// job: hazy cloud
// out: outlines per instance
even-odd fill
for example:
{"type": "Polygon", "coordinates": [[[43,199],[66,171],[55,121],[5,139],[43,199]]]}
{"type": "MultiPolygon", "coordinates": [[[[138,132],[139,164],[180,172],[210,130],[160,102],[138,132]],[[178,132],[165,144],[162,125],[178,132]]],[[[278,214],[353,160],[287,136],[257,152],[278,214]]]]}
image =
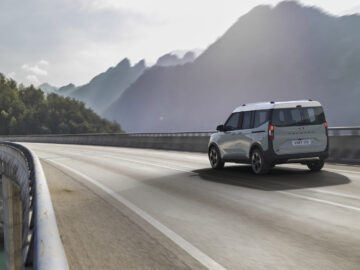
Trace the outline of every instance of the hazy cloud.
{"type": "Polygon", "coordinates": [[[49,65],[49,62],[47,60],[41,59],[39,62],[39,64],[47,66],[49,65]]]}
{"type": "Polygon", "coordinates": [[[11,73],[7,73],[6,76],[9,78],[11,78],[15,80],[16,73],[14,72],[9,72],[11,73]]]}
{"type": "Polygon", "coordinates": [[[37,64],[32,66],[31,66],[27,64],[23,64],[21,68],[26,71],[31,72],[37,75],[45,76],[47,75],[47,71],[44,69],[40,68],[37,64]]]}
{"type": "Polygon", "coordinates": [[[27,82],[29,82],[29,83],[37,86],[39,84],[39,80],[36,75],[27,75],[26,78],[27,82]]]}
{"type": "MultiPolygon", "coordinates": [[[[14,71],[19,82],[27,82],[28,73],[39,76],[41,82],[47,81],[52,84],[59,86],[72,82],[76,84],[81,84],[88,81],[97,74],[116,64],[125,57],[130,58],[133,63],[145,58],[149,63],[155,63],[159,56],[174,50],[190,50],[194,48],[205,48],[219,37],[242,15],[255,6],[261,4],[276,4],[280,0],[229,0],[225,1],[217,0],[172,0],[135,0],[129,1],[107,0],[0,0],[0,30],[2,37],[0,44],[0,72],[7,74],[14,71]],[[22,69],[23,63],[30,63],[27,68],[22,69]]],[[[357,0],[330,1],[326,0],[302,0],[303,4],[320,6],[330,12],[337,13],[358,5],[357,0]]]]}

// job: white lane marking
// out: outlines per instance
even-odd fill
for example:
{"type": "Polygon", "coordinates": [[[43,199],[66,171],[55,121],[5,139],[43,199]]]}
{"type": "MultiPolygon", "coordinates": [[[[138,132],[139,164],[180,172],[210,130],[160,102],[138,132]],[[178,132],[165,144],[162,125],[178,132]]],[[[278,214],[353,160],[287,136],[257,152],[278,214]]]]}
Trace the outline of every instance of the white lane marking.
{"type": "Polygon", "coordinates": [[[101,157],[105,157],[114,158],[126,161],[140,164],[145,165],[155,166],[158,167],[173,170],[189,173],[193,173],[192,171],[181,169],[171,166],[163,165],[155,163],[149,162],[140,161],[136,160],[130,159],[125,158],[112,155],[104,155],[101,157]]]}
{"type": "Polygon", "coordinates": [[[345,170],[339,169],[329,168],[325,168],[325,170],[333,172],[335,172],[347,174],[355,175],[359,177],[360,176],[360,172],[356,171],[345,170]]]}
{"type": "MultiPolygon", "coordinates": [[[[120,154],[125,154],[129,153],[132,154],[136,151],[135,155],[138,152],[142,153],[142,151],[146,151],[146,153],[151,152],[149,151],[154,151],[154,149],[142,149],[134,148],[130,150],[128,149],[130,148],[122,147],[112,147],[113,149],[110,151],[120,154]],[[114,148],[117,150],[115,151],[114,152],[114,148]]],[[[161,158],[162,158],[166,157],[163,152],[168,152],[175,155],[179,155],[184,156],[189,159],[193,159],[195,153],[192,153],[192,155],[187,152],[176,151],[172,151],[156,149],[155,152],[159,152],[158,156],[156,157],[161,158]]],[[[341,173],[345,173],[354,174],[360,176],[360,171],[355,171],[340,169],[331,168],[325,167],[324,169],[328,171],[332,171],[341,173]]],[[[77,154],[75,155],[84,156],[83,154],[85,153],[89,154],[90,153],[98,154],[99,152],[106,155],[110,155],[109,151],[95,149],[95,150],[88,151],[90,150],[84,151],[82,151],[82,154],[77,154]]],[[[289,164],[284,164],[279,167],[288,168],[303,169],[304,167],[303,165],[289,164]]],[[[79,147],[79,145],[57,145],[53,144],[52,146],[57,146],[62,149],[67,146],[75,146],[79,147]]],[[[196,155],[195,158],[203,160],[203,157],[199,156],[196,155]]],[[[86,146],[89,147],[96,148],[101,146],[86,146]]],[[[70,149],[66,149],[69,150],[73,150],[72,148],[70,149]]],[[[72,156],[74,153],[71,152],[72,156]]],[[[81,145],[81,147],[83,146],[85,145],[81,145]]]]}
{"type": "MultiPolygon", "coordinates": [[[[300,198],[321,203],[325,204],[339,207],[357,211],[360,211],[360,208],[343,204],[321,199],[311,197],[297,194],[296,193],[281,191],[274,191],[276,192],[289,195],[291,196],[300,198]]],[[[146,162],[129,159],[111,155],[103,155],[106,157],[114,158],[130,162],[138,163],[138,164],[154,166],[167,169],[179,171],[189,173],[194,173],[194,172],[186,170],[180,169],[170,166],[162,165],[149,162],[146,162]]],[[[341,194],[344,198],[345,196],[349,197],[353,197],[351,195],[341,194]]],[[[325,193],[328,191],[324,192],[321,189],[320,193],[325,193]]],[[[319,190],[313,189],[310,190],[314,191],[318,191],[319,190]]],[[[355,197],[355,199],[360,199],[357,197],[355,197]]],[[[335,192],[331,194],[335,195],[335,192]]]]}
{"type": "Polygon", "coordinates": [[[68,166],[53,160],[48,160],[49,162],[64,168],[81,177],[85,179],[89,182],[95,185],[123,204],[126,206],[153,226],[165,235],[183,249],[199,262],[209,269],[219,269],[223,270],[227,268],[225,268],[183,238],[167,227],[150,215],[132,203],[122,196],[118,194],[96,180],[68,166]]]}
{"type": "MultiPolygon", "coordinates": [[[[354,174],[359,176],[360,172],[360,171],[351,170],[337,169],[328,167],[324,167],[325,172],[326,171],[329,171],[343,173],[354,174]]],[[[289,168],[302,169],[305,168],[301,165],[293,165],[287,164],[280,167],[285,168],[289,168]]]]}
{"type": "MultiPolygon", "coordinates": [[[[306,191],[310,191],[320,193],[328,194],[346,198],[359,200],[360,198],[359,196],[348,195],[348,194],[336,192],[321,189],[311,188],[307,188],[306,191]]],[[[268,182],[282,185],[296,188],[304,188],[302,187],[297,185],[285,183],[280,182],[272,180],[265,180],[268,182]]]]}
{"type": "Polygon", "coordinates": [[[283,191],[276,191],[276,192],[288,195],[295,197],[296,197],[308,200],[322,203],[339,207],[353,210],[358,211],[360,212],[360,208],[343,204],[330,201],[327,200],[319,199],[307,196],[297,194],[289,192],[283,191]]]}
{"type": "MultiPolygon", "coordinates": [[[[297,194],[295,193],[283,191],[274,191],[276,192],[289,195],[291,196],[300,198],[321,203],[325,204],[339,207],[357,211],[360,211],[360,208],[343,204],[326,200],[316,198],[297,194]]],[[[118,159],[130,162],[138,163],[139,164],[146,165],[155,166],[172,170],[176,170],[178,171],[190,173],[194,173],[194,172],[176,168],[169,166],[161,165],[149,162],[138,161],[115,156],[107,155],[109,157],[118,159]]],[[[316,189],[312,189],[312,191],[316,191],[316,189]]],[[[358,200],[360,198],[354,197],[358,200]]],[[[351,194],[347,196],[351,197],[351,194]]]]}
{"type": "Polygon", "coordinates": [[[67,157],[56,156],[52,157],[41,157],[40,155],[40,159],[43,160],[66,160],[70,158],[67,157]]]}
{"type": "MultiPolygon", "coordinates": [[[[84,149],[88,148],[95,149],[90,151],[88,150],[82,151],[85,153],[87,152],[97,154],[100,152],[108,154],[111,148],[111,152],[115,152],[120,154],[135,153],[139,152],[142,153],[143,151],[147,153],[155,152],[159,153],[159,157],[163,158],[163,154],[165,151],[167,155],[169,153],[171,154],[185,156],[190,159],[193,159],[195,154],[195,158],[203,159],[200,153],[192,153],[180,151],[172,150],[151,149],[141,148],[118,147],[104,146],[85,145],[67,144],[61,145],[57,144],[49,144],[53,147],[57,147],[62,149],[67,148],[67,150],[73,151],[73,147],[83,147],[84,149]]],[[[346,173],[356,174],[360,174],[360,171],[355,171],[340,169],[330,168],[326,167],[323,169],[330,171],[334,171],[346,173]]],[[[284,164],[280,166],[286,168],[292,168],[301,169],[305,167],[303,165],[289,164],[284,164]]],[[[47,146],[49,143],[36,143],[36,145],[43,145],[47,146]]],[[[43,151],[40,148],[39,151],[43,151]]],[[[344,164],[339,164],[340,166],[344,164]]],[[[73,152],[70,153],[73,154],[73,152]]]]}

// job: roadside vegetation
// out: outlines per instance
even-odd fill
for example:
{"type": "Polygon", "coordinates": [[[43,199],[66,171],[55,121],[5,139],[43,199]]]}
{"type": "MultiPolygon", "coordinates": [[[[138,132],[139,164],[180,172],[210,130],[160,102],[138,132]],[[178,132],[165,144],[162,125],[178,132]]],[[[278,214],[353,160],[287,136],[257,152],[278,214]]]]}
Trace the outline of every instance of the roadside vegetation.
{"type": "Polygon", "coordinates": [[[33,134],[65,134],[88,133],[102,133],[121,132],[119,124],[107,120],[100,117],[90,109],[86,108],[84,103],[75,100],[67,97],[62,97],[56,94],[45,95],[41,90],[37,89],[32,86],[26,87],[17,84],[14,80],[6,78],[3,74],[0,73],[0,135],[11,135],[20,134],[24,135],[33,134]]]}

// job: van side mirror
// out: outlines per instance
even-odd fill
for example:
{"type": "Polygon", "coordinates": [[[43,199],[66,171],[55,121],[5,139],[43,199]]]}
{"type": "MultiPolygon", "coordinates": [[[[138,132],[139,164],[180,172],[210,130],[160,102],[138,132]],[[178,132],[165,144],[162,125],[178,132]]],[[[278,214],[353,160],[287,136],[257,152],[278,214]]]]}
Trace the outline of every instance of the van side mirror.
{"type": "Polygon", "coordinates": [[[221,132],[224,131],[225,131],[224,125],[218,125],[216,129],[216,130],[221,132]]]}

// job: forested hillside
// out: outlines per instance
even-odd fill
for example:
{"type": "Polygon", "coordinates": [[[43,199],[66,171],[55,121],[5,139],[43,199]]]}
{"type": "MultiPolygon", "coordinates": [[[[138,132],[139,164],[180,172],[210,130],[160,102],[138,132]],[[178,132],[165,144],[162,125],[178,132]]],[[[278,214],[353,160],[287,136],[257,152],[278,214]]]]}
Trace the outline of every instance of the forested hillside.
{"type": "Polygon", "coordinates": [[[85,107],[84,103],[76,101],[70,98],[66,98],[52,93],[45,96],[41,90],[37,89],[32,86],[28,87],[18,86],[14,80],[5,78],[0,72],[0,135],[25,134],[66,134],[83,133],[106,132],[120,132],[121,130],[119,125],[104,119],[100,117],[91,110],[85,107]]]}

